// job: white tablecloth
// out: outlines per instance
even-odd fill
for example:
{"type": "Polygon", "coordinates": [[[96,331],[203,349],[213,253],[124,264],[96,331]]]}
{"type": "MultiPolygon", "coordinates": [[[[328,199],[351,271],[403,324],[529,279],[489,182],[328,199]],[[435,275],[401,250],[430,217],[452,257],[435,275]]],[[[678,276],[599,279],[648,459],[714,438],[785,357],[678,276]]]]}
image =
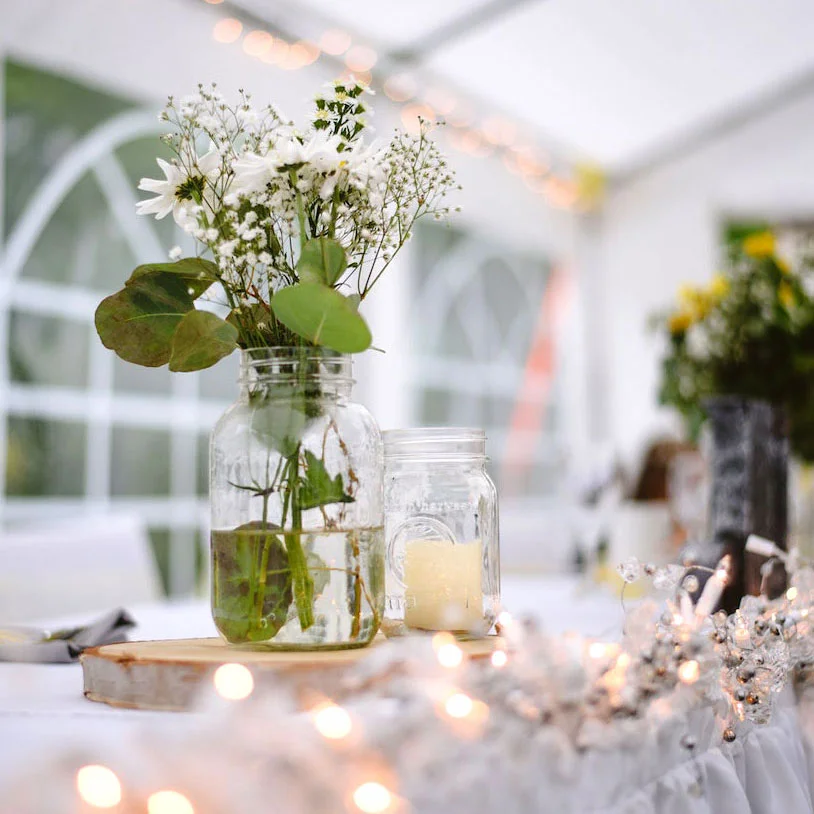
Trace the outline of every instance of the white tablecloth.
{"type": "MultiPolygon", "coordinates": [[[[639,744],[634,749],[583,754],[567,770],[551,765],[528,767],[528,776],[545,791],[543,804],[529,810],[615,814],[746,814],[804,814],[812,811],[813,754],[806,746],[790,692],[771,725],[757,729],[732,744],[722,744],[709,710],[701,710],[690,727],[698,743],[696,760],[688,760],[679,743],[682,729],[654,734],[652,742],[639,744]],[[692,793],[699,778],[701,794],[692,793]]],[[[0,664],[0,786],[33,775],[55,752],[94,750],[95,754],[118,753],[143,732],[174,734],[195,725],[195,715],[118,710],[84,700],[80,665],[36,665],[0,664]]],[[[621,610],[618,599],[604,593],[582,594],[575,580],[565,578],[505,577],[504,603],[518,614],[533,613],[551,632],[573,631],[604,638],[621,630],[621,610]]],[[[206,604],[201,601],[130,608],[138,623],[136,638],[180,638],[215,635],[206,604]]],[[[521,809],[508,805],[494,806],[480,799],[476,811],[500,810],[502,814],[521,809]]]]}

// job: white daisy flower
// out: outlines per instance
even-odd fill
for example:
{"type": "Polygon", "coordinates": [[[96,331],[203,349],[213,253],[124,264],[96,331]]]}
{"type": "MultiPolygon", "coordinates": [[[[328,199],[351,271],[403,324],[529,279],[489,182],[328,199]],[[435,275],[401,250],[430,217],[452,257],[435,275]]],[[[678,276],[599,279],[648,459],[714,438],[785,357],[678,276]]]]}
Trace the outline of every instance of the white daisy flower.
{"type": "Polygon", "coordinates": [[[214,150],[195,160],[195,171],[190,173],[178,164],[167,162],[159,158],[157,162],[166,179],[155,179],[143,178],[138,186],[139,190],[156,193],[155,197],[137,203],[137,212],[142,215],[155,214],[157,219],[161,219],[172,213],[176,223],[183,227],[187,226],[198,210],[200,200],[208,198],[210,193],[210,185],[220,172],[221,162],[219,154],[214,150]]]}

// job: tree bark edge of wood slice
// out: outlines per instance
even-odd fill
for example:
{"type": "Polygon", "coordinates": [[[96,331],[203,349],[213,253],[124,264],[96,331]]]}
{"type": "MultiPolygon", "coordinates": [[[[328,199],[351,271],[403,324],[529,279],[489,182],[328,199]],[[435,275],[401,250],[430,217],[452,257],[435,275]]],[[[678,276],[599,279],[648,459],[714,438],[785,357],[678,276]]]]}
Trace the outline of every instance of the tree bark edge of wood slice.
{"type": "MultiPolygon", "coordinates": [[[[88,700],[120,708],[162,711],[184,711],[193,708],[205,684],[210,682],[217,668],[226,663],[240,663],[251,669],[257,686],[286,683],[330,686],[342,670],[359,662],[386,640],[378,637],[370,646],[363,648],[327,651],[277,651],[234,648],[219,639],[196,639],[122,642],[88,649],[79,657],[83,670],[84,694],[88,700]]],[[[492,636],[487,638],[458,642],[459,646],[471,659],[488,658],[495,650],[504,647],[500,637],[492,636]]]]}

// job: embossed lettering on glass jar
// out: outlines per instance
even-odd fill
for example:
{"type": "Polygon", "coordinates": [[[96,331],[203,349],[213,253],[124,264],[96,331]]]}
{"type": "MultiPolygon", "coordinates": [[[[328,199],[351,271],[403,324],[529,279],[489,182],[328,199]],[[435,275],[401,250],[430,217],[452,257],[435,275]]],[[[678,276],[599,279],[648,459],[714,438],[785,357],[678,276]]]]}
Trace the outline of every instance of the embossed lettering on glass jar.
{"type": "Polygon", "coordinates": [[[387,548],[387,594],[383,629],[388,636],[401,635],[412,630],[446,630],[485,636],[495,621],[500,597],[498,505],[496,488],[486,472],[485,433],[477,428],[418,428],[385,432],[385,536],[387,548]]]}
{"type": "Polygon", "coordinates": [[[212,613],[219,632],[229,643],[276,649],[330,649],[363,646],[371,641],[380,627],[384,606],[384,563],[381,435],[375,422],[365,408],[351,401],[351,357],[315,348],[262,348],[242,351],[240,397],[220,419],[212,434],[210,469],[212,584],[212,613]]]}

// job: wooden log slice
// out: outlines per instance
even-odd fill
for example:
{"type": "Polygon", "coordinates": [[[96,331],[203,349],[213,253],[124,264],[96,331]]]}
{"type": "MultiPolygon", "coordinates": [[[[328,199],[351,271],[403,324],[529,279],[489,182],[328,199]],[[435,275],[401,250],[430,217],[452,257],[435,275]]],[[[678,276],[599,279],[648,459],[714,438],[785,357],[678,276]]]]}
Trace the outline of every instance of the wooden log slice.
{"type": "MultiPolygon", "coordinates": [[[[84,684],[84,695],[90,700],[122,708],[173,711],[187,710],[193,705],[205,683],[209,682],[218,667],[226,663],[239,663],[251,669],[258,687],[284,681],[329,691],[346,669],[363,659],[386,640],[381,636],[367,648],[327,651],[278,651],[238,649],[217,638],[126,642],[90,648],[81,655],[84,684]]],[[[497,636],[458,643],[470,658],[486,658],[503,644],[497,636]]]]}

